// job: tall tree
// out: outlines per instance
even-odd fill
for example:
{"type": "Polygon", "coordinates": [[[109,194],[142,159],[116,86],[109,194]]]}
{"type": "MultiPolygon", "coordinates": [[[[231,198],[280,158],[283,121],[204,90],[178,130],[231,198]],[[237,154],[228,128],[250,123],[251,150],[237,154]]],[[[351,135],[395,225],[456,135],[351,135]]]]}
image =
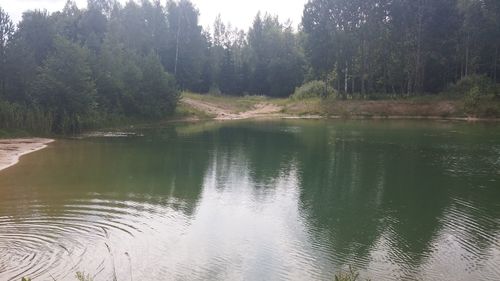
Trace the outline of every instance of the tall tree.
{"type": "Polygon", "coordinates": [[[18,25],[18,27],[7,48],[6,67],[8,70],[6,73],[7,78],[6,85],[7,97],[9,101],[28,103],[32,101],[29,95],[29,85],[35,78],[37,69],[54,49],[54,40],[56,33],[54,23],[46,11],[37,11],[25,12],[21,21],[18,25]]]}
{"type": "Polygon", "coordinates": [[[0,96],[4,96],[6,92],[6,88],[5,84],[6,80],[6,70],[7,58],[6,60],[7,55],[6,53],[7,45],[12,38],[14,31],[14,25],[8,14],[0,7],[0,96]]]}
{"type": "Polygon", "coordinates": [[[335,25],[331,22],[332,18],[329,12],[333,1],[325,0],[316,0],[312,1],[308,1],[304,8],[302,22],[303,30],[305,34],[305,42],[304,46],[305,52],[314,71],[317,76],[322,78],[325,82],[325,87],[328,87],[328,81],[329,73],[332,71],[335,64],[335,53],[331,50],[335,50],[335,25]]]}
{"type": "Polygon", "coordinates": [[[167,56],[165,60],[165,66],[168,71],[174,74],[179,85],[183,88],[192,90],[198,88],[201,81],[201,76],[204,58],[204,52],[208,43],[203,35],[201,26],[198,23],[199,12],[189,0],[180,0],[179,2],[169,1],[166,6],[169,31],[169,36],[167,56]]]}
{"type": "Polygon", "coordinates": [[[55,52],[47,58],[40,69],[36,78],[33,82],[31,89],[32,95],[39,104],[53,113],[55,121],[53,130],[56,132],[78,132],[84,123],[84,118],[92,113],[96,106],[95,99],[95,84],[91,75],[88,58],[88,52],[84,49],[73,43],[65,39],[58,37],[54,42],[55,52]]]}
{"type": "Polygon", "coordinates": [[[249,56],[252,75],[250,81],[250,91],[255,94],[277,96],[286,96],[291,94],[296,86],[302,82],[303,78],[302,60],[297,38],[290,26],[283,25],[278,19],[267,14],[261,17],[260,12],[255,18],[253,24],[248,33],[249,56]]]}

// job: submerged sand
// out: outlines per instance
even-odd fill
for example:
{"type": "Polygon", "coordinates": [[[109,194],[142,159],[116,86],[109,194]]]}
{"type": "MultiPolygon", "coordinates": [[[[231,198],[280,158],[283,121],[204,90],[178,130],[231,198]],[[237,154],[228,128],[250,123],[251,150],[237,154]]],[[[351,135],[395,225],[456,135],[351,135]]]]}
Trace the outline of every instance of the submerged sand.
{"type": "Polygon", "coordinates": [[[50,143],[55,141],[51,139],[37,138],[27,138],[25,139],[0,139],[0,171],[12,166],[18,163],[20,157],[27,154],[40,150],[46,147],[50,143]]]}

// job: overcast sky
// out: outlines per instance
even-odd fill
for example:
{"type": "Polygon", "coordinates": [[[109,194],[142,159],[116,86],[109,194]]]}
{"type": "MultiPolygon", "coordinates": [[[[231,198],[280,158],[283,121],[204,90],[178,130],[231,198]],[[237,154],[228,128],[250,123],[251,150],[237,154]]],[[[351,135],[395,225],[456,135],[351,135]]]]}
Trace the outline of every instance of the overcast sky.
{"type": "MultiPolygon", "coordinates": [[[[246,30],[251,24],[255,15],[259,10],[263,12],[268,12],[274,15],[278,15],[282,22],[288,19],[292,20],[295,27],[300,23],[303,7],[307,0],[192,0],[200,12],[200,22],[203,27],[211,26],[218,13],[220,13],[224,22],[231,22],[232,25],[246,30]]],[[[23,11],[30,9],[46,9],[50,12],[61,10],[67,0],[0,0],[0,7],[7,11],[13,20],[17,23],[21,18],[23,11]]],[[[85,7],[87,0],[75,0],[80,8],[85,7]]],[[[123,3],[128,0],[119,0],[123,3]]],[[[167,0],[161,0],[163,4],[167,0]]]]}

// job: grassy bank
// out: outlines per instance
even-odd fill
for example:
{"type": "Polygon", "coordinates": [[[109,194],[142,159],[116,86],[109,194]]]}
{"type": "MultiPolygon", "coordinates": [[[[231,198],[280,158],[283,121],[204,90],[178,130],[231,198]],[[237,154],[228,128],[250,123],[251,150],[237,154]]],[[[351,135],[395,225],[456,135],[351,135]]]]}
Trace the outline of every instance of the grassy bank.
{"type": "Polygon", "coordinates": [[[241,112],[249,110],[253,108],[255,104],[273,100],[276,101],[280,99],[273,99],[268,97],[262,96],[237,96],[217,95],[203,94],[199,94],[188,92],[183,92],[181,97],[185,97],[199,100],[205,102],[216,104],[222,108],[223,108],[237,112],[241,112]]]}
{"type": "MultiPolygon", "coordinates": [[[[483,119],[500,119],[500,99],[492,96],[485,96],[476,100],[471,104],[463,99],[451,98],[444,96],[429,96],[409,98],[371,100],[355,99],[342,100],[331,98],[326,99],[311,97],[299,99],[289,98],[272,98],[260,96],[246,96],[238,97],[218,95],[205,95],[190,93],[183,93],[180,105],[176,114],[177,118],[206,119],[215,118],[217,109],[234,114],[240,114],[251,111],[263,105],[272,105],[278,108],[279,117],[305,117],[358,118],[425,118],[434,119],[445,118],[468,119],[478,118],[483,119]],[[193,101],[199,102],[202,107],[192,106],[193,101]],[[189,99],[189,103],[182,102],[189,99]]],[[[267,117],[264,113],[258,117],[267,117]]]]}

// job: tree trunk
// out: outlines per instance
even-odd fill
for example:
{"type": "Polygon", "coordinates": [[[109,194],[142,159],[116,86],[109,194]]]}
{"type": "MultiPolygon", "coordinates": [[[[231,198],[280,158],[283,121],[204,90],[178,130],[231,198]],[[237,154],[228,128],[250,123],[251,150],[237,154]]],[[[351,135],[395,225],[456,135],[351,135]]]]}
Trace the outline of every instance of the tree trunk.
{"type": "MultiPolygon", "coordinates": [[[[338,64],[337,62],[335,79],[336,85],[336,91],[338,91],[339,93],[343,92],[341,90],[339,75],[340,75],[340,69],[338,65],[338,64]]],[[[343,96],[342,94],[341,96],[343,96]]]]}
{"type": "Polygon", "coordinates": [[[408,73],[407,89],[407,96],[411,96],[410,95],[412,91],[412,84],[411,77],[412,77],[411,73],[408,73]]]}
{"type": "Polygon", "coordinates": [[[467,77],[469,72],[469,55],[470,51],[469,46],[469,32],[467,32],[466,39],[466,44],[465,61],[465,77],[467,77]]]}
{"type": "Polygon", "coordinates": [[[5,57],[4,44],[3,40],[1,41],[0,42],[0,96],[4,96],[5,94],[5,57]]]}
{"type": "Polygon", "coordinates": [[[388,90],[387,84],[388,78],[388,72],[386,67],[384,65],[384,72],[383,70],[384,74],[383,83],[384,94],[386,94],[387,95],[389,91],[388,90]]]}
{"type": "Polygon", "coordinates": [[[498,56],[498,50],[499,48],[498,43],[495,48],[494,66],[494,82],[497,83],[498,83],[497,78],[497,72],[498,56]]]}
{"type": "Polygon", "coordinates": [[[354,71],[352,71],[353,74],[351,78],[351,93],[353,93],[354,95],[355,91],[355,80],[354,71]]]}
{"type": "Polygon", "coordinates": [[[178,12],[178,24],[176,40],[176,50],[175,57],[174,72],[174,76],[178,75],[177,74],[177,70],[179,54],[179,46],[180,30],[181,22],[180,9],[178,12]]]}
{"type": "Polygon", "coordinates": [[[348,96],[347,95],[348,89],[348,75],[349,69],[347,61],[346,64],[344,76],[344,95],[348,96]]]}
{"type": "Polygon", "coordinates": [[[324,81],[325,85],[325,88],[324,97],[327,97],[328,95],[328,74],[326,74],[325,77],[324,81]]]}
{"type": "Polygon", "coordinates": [[[361,72],[361,92],[364,97],[366,93],[365,84],[365,73],[366,69],[365,62],[365,41],[363,37],[361,47],[361,59],[362,63],[361,72]]]}
{"type": "Polygon", "coordinates": [[[417,44],[415,68],[414,90],[419,93],[423,92],[422,91],[423,85],[422,68],[423,70],[422,61],[422,44],[423,22],[423,17],[425,1],[421,0],[419,2],[418,14],[418,18],[417,35],[416,33],[417,39],[416,38],[417,44]]]}

